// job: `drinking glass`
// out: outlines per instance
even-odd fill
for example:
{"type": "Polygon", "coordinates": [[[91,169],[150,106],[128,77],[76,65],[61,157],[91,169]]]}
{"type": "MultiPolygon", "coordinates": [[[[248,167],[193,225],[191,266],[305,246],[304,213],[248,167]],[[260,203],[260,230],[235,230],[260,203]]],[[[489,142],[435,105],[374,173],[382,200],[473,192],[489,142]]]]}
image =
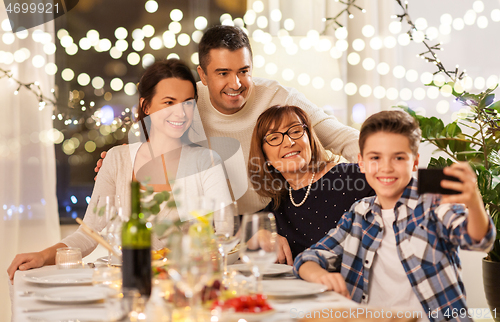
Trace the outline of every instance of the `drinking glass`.
{"type": "Polygon", "coordinates": [[[219,210],[214,212],[213,222],[214,228],[215,238],[217,249],[221,256],[221,272],[223,272],[222,279],[222,285],[226,284],[228,278],[227,265],[227,255],[240,241],[240,219],[236,202],[221,202],[219,210]]]}
{"type": "Polygon", "coordinates": [[[198,197],[194,197],[188,200],[187,205],[187,210],[191,218],[186,224],[185,227],[189,227],[187,231],[189,236],[193,237],[191,241],[191,247],[202,249],[206,252],[210,252],[210,249],[214,232],[212,223],[213,221],[213,215],[215,208],[215,200],[204,196],[200,196],[198,197]]]}
{"type": "Polygon", "coordinates": [[[112,267],[105,266],[101,267],[96,267],[93,272],[92,279],[92,284],[95,285],[107,287],[114,290],[118,293],[122,290],[122,276],[121,269],[117,267],[112,267]]]}
{"type": "Polygon", "coordinates": [[[253,214],[244,214],[241,227],[241,236],[242,244],[240,248],[240,257],[244,263],[250,266],[253,274],[256,280],[254,291],[256,293],[262,293],[262,275],[265,270],[277,260],[278,240],[274,215],[267,212],[262,212],[253,214]]]}

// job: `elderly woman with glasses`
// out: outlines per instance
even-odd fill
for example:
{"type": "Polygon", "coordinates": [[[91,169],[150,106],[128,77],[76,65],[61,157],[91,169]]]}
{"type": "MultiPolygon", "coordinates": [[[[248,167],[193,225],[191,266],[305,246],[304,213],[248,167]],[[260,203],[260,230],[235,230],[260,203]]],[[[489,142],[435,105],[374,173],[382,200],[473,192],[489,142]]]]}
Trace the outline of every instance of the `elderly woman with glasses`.
{"type": "Polygon", "coordinates": [[[325,150],[319,141],[310,123],[308,115],[301,109],[295,106],[273,106],[259,116],[252,135],[248,167],[250,180],[253,187],[261,197],[271,200],[266,209],[273,212],[276,218],[278,234],[280,235],[280,253],[277,260],[281,263],[293,264],[293,259],[301,252],[324,237],[330,228],[335,226],[343,214],[356,200],[375,194],[355,163],[337,163],[333,155],[325,150]]]}

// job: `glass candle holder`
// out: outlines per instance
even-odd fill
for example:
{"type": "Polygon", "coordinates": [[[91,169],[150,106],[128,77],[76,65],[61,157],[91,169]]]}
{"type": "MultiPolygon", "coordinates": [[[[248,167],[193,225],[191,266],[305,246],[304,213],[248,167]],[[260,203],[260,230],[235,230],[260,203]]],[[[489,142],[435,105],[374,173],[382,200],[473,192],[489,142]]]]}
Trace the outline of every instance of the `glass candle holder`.
{"type": "Polygon", "coordinates": [[[55,262],[58,269],[66,269],[81,268],[83,267],[82,254],[80,248],[67,247],[62,248],[58,248],[56,252],[55,262]]]}

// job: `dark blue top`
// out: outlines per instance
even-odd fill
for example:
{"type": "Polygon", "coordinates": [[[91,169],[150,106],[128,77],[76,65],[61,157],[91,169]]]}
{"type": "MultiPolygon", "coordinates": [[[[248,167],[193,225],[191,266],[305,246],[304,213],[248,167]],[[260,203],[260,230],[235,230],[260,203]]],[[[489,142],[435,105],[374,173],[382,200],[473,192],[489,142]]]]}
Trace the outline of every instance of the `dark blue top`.
{"type": "MultiPolygon", "coordinates": [[[[291,203],[288,190],[282,200],[279,209],[273,212],[273,202],[269,203],[264,210],[275,213],[278,233],[287,239],[294,258],[304,250],[317,242],[327,234],[330,229],[335,228],[342,215],[349,210],[352,204],[362,198],[375,195],[374,191],[368,184],[363,174],[356,163],[342,163],[335,166],[321,178],[312,184],[310,194],[302,206],[296,207],[291,203]]],[[[297,190],[292,190],[292,195],[296,204],[302,201],[307,191],[307,186],[297,190]]]]}

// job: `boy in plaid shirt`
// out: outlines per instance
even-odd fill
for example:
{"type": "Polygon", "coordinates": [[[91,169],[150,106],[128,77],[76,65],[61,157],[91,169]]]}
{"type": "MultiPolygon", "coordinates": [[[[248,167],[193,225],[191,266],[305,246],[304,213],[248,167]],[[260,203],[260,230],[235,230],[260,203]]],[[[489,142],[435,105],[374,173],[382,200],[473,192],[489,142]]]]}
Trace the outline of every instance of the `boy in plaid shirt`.
{"type": "Polygon", "coordinates": [[[411,177],[418,165],[418,148],[421,137],[418,121],[403,111],[384,111],[373,115],[364,122],[360,131],[358,163],[368,182],[375,191],[377,196],[365,198],[355,203],[339,222],[337,228],[332,230],[321,240],[295,258],[294,273],[305,280],[322,284],[360,303],[381,307],[402,307],[420,312],[421,320],[442,321],[447,320],[472,321],[467,311],[464,286],[460,276],[461,265],[458,255],[458,247],[469,250],[489,251],[495,239],[495,232],[492,220],[486,213],[477,185],[475,174],[467,163],[456,163],[444,169],[444,173],[458,178],[461,182],[442,180],[441,187],[461,191],[457,195],[417,194],[417,180],[411,177]]]}

